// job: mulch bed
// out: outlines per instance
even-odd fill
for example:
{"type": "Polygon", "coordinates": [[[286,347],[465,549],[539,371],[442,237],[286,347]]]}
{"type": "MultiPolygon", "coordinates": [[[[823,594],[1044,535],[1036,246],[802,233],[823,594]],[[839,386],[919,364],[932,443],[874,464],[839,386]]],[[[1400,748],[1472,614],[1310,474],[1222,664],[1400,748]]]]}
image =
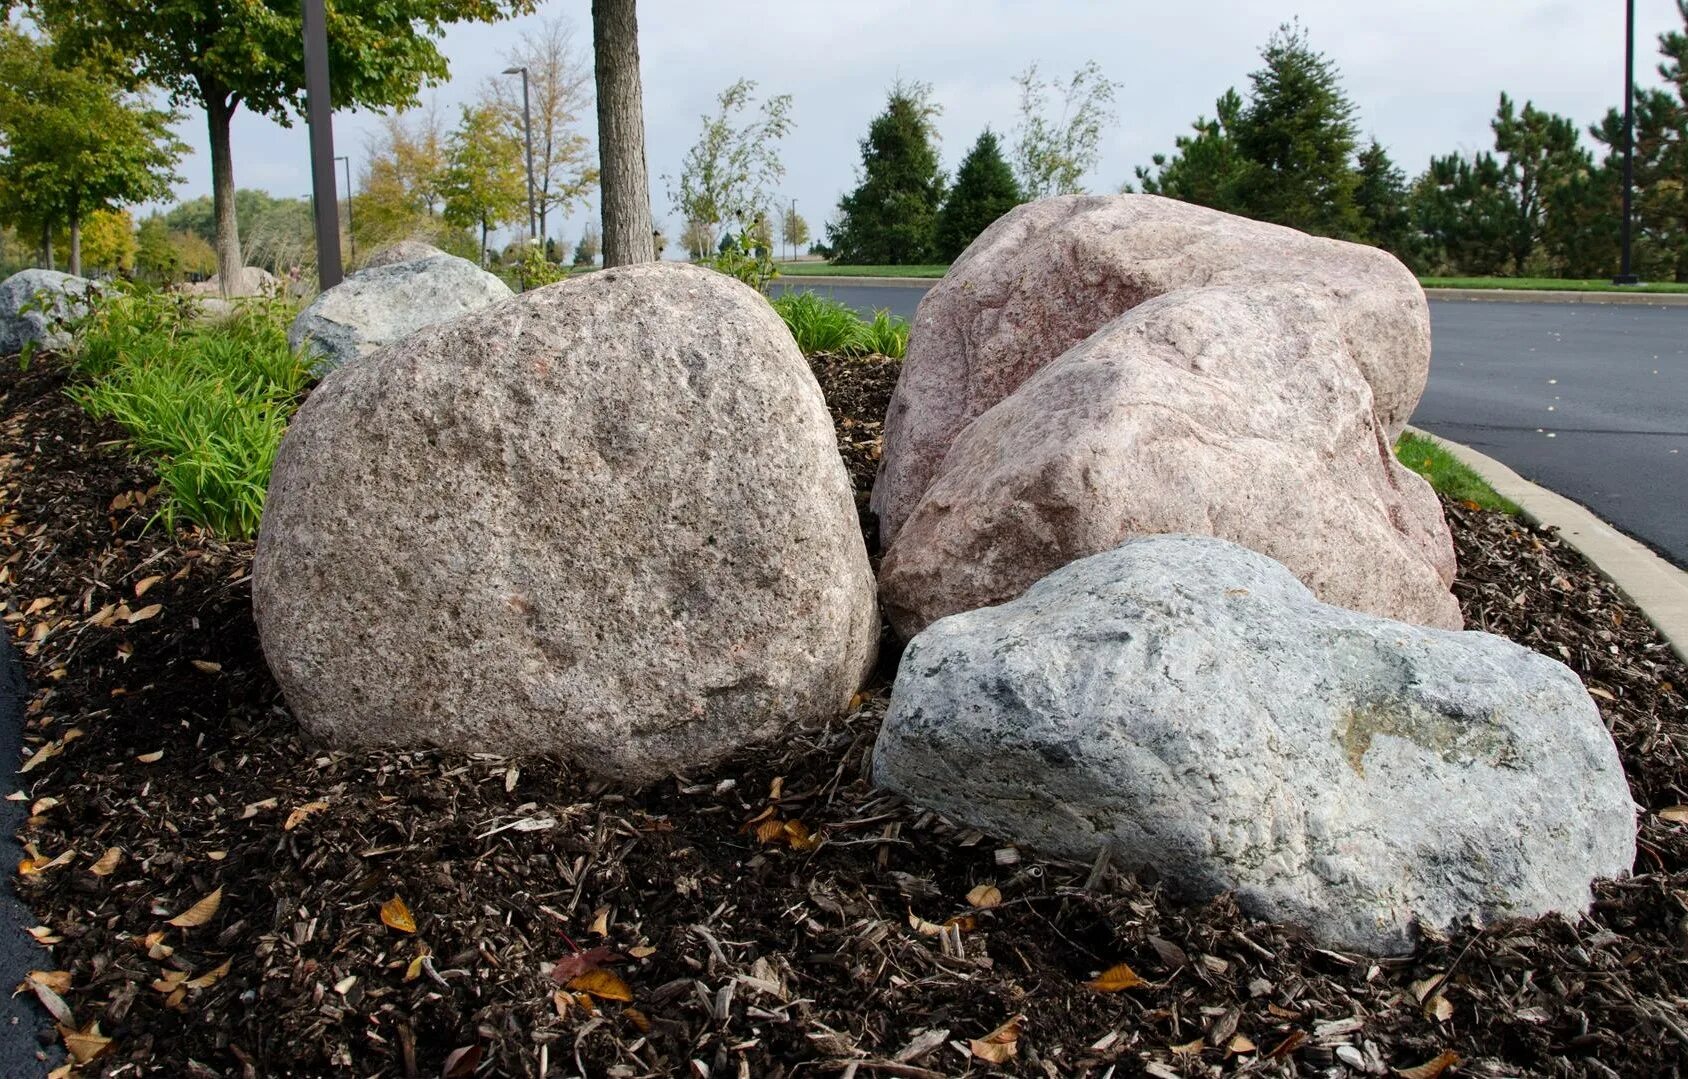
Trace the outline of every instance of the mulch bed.
{"type": "MultiPolygon", "coordinates": [[[[1587,681],[1618,741],[1643,815],[1637,877],[1601,886],[1588,919],[1498,926],[1425,941],[1412,957],[1378,960],[1319,949],[1291,930],[1242,917],[1228,899],[1187,907],[1115,866],[1054,863],[900,803],[863,779],[890,672],[848,716],[722,766],[631,792],[591,782],[558,761],[433,752],[342,752],[300,735],[264,666],[248,608],[251,548],[150,528],[149,475],[126,459],[112,429],[89,422],[64,396],[61,375],[42,363],[0,374],[0,595],[33,684],[23,789],[34,856],[17,888],[39,916],[48,999],[77,1025],[87,1074],[194,1076],[936,1076],[995,1072],[1033,1076],[1387,1075],[1682,1076],[1688,1055],[1688,828],[1655,812],[1688,801],[1688,674],[1634,609],[1552,536],[1505,517],[1448,506],[1463,565],[1457,590],[1470,622],[1563,659],[1587,681]],[[1123,962],[1145,983],[1106,993],[1084,983],[1123,962]]],[[[847,462],[864,500],[895,363],[819,358],[814,365],[834,402],[847,462]]]]}

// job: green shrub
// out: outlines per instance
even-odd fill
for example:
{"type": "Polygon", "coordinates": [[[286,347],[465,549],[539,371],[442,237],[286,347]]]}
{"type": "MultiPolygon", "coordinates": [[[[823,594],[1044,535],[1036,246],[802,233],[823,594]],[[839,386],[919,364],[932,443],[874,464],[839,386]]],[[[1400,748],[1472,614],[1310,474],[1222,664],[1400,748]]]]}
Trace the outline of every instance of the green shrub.
{"type": "Polygon", "coordinates": [[[906,351],[909,328],[907,323],[883,310],[878,311],[871,323],[863,321],[853,309],[835,300],[822,297],[811,291],[788,292],[770,301],[787,324],[804,355],[826,352],[848,355],[880,354],[902,359],[906,351]]]}
{"type": "Polygon", "coordinates": [[[197,318],[193,302],[179,296],[134,290],[109,298],[76,326],[72,363],[81,378],[69,392],[92,416],[113,420],[127,432],[132,449],[153,462],[166,494],[157,517],[168,527],[191,522],[227,538],[246,539],[256,534],[277,447],[312,375],[309,364],[287,346],[286,331],[293,310],[282,300],[244,302],[231,317],[215,323],[197,318]]]}

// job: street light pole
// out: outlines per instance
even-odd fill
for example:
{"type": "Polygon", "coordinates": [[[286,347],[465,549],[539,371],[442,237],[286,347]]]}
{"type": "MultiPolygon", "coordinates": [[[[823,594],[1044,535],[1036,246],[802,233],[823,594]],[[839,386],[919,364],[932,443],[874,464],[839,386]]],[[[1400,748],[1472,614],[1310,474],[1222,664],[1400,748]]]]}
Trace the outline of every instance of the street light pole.
{"type": "Polygon", "coordinates": [[[343,278],[333,160],[332,113],[324,0],[302,0],[302,20],[315,225],[318,266],[319,289],[326,290],[340,283],[343,278]]]}
{"type": "Polygon", "coordinates": [[[537,241],[537,217],[535,201],[535,191],[531,118],[529,102],[529,73],[526,66],[508,68],[502,73],[506,75],[520,74],[522,79],[524,132],[526,144],[526,156],[530,242],[537,241]]]}
{"type": "Polygon", "coordinates": [[[1613,278],[1613,284],[1632,285],[1640,282],[1632,268],[1632,249],[1634,126],[1634,28],[1635,0],[1627,0],[1625,39],[1624,136],[1624,167],[1622,201],[1621,244],[1621,266],[1619,274],[1613,278]]]}
{"type": "Polygon", "coordinates": [[[352,186],[349,168],[349,156],[336,156],[335,160],[344,164],[346,187],[346,195],[345,199],[346,209],[347,242],[349,247],[349,260],[352,264],[356,264],[355,237],[353,229],[352,186]]]}

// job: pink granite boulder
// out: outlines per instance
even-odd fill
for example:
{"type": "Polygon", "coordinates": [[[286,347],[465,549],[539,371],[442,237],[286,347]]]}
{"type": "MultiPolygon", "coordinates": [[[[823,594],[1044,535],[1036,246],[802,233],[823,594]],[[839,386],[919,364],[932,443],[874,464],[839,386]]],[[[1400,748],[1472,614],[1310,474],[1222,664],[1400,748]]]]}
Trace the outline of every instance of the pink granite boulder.
{"type": "Polygon", "coordinates": [[[1318,281],[1308,287],[1278,283],[1186,289],[1139,303],[1030,375],[1028,380],[962,429],[884,559],[880,580],[882,605],[905,639],[942,616],[1008,601],[1060,566],[1146,534],[1185,533],[1223,538],[1279,560],[1326,603],[1427,626],[1459,628],[1461,615],[1449,588],[1455,569],[1454,549],[1436,497],[1426,482],[1397,462],[1362,364],[1350,299],[1318,281]]]}
{"type": "Polygon", "coordinates": [[[1018,207],[985,230],[922,301],[913,327],[905,367],[886,420],[884,456],[871,501],[888,547],[925,493],[953,440],[968,423],[1017,390],[1033,374],[1121,314],[1151,299],[1184,290],[1221,286],[1296,285],[1328,298],[1345,352],[1369,384],[1381,429],[1390,438],[1398,436],[1423,392],[1430,358],[1430,327],[1426,300],[1414,276],[1398,260],[1376,248],[1321,238],[1154,195],[1054,197],[1018,207]]]}

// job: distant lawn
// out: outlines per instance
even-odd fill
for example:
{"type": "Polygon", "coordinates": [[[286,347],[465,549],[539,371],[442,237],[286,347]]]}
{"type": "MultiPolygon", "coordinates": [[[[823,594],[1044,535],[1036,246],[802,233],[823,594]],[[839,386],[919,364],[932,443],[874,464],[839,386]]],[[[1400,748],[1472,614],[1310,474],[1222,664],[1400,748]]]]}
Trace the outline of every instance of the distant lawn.
{"type": "Polygon", "coordinates": [[[1512,514],[1518,513],[1518,507],[1500,495],[1471,469],[1457,460],[1435,440],[1406,432],[1397,442],[1395,452],[1402,464],[1423,476],[1435,490],[1455,500],[1473,503],[1482,508],[1512,514]]]}
{"type": "Polygon", "coordinates": [[[941,278],[948,270],[948,264],[906,266],[884,265],[836,265],[824,262],[777,263],[780,275],[784,277],[814,276],[903,277],[941,278]]]}
{"type": "MultiPolygon", "coordinates": [[[[1604,279],[1498,278],[1420,277],[1420,284],[1426,288],[1612,292],[1617,291],[1656,293],[1688,293],[1688,283],[1655,282],[1632,286],[1617,286],[1604,279]]],[[[780,275],[786,277],[818,276],[942,278],[948,269],[948,265],[837,265],[823,262],[778,263],[780,275]]]]}
{"type": "Polygon", "coordinates": [[[1420,277],[1421,286],[1428,288],[1527,290],[1615,292],[1688,293],[1688,283],[1655,282],[1638,285],[1617,286],[1607,279],[1494,278],[1420,277]]]}

